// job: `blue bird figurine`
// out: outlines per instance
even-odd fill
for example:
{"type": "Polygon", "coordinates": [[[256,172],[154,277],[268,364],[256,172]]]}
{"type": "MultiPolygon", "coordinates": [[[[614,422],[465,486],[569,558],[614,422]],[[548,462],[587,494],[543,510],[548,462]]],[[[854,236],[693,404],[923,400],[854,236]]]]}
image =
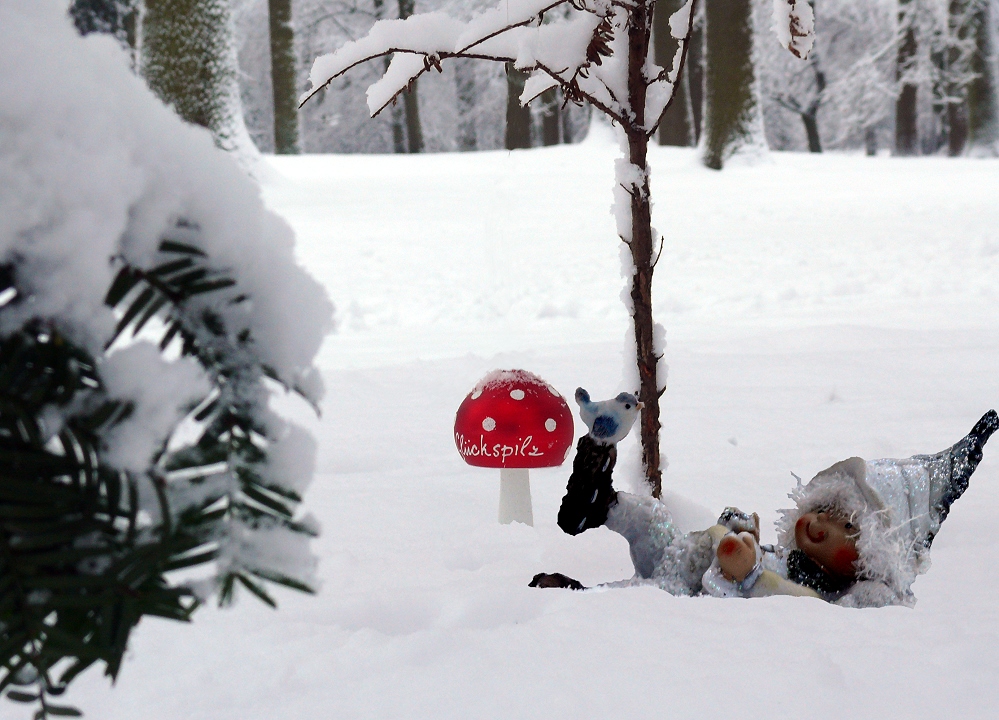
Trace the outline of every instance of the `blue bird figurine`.
{"type": "Polygon", "coordinates": [[[580,417],[589,429],[589,435],[596,443],[604,445],[614,445],[623,439],[630,431],[643,405],[634,394],[623,392],[609,400],[593,402],[585,388],[576,388],[575,399],[580,407],[580,417]]]}

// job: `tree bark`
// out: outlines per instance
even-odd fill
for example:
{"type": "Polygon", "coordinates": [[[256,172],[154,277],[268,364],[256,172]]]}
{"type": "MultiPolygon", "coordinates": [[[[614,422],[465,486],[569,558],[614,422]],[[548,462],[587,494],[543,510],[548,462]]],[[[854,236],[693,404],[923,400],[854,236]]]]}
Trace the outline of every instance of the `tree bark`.
{"type": "Polygon", "coordinates": [[[915,0],[899,0],[900,39],[896,58],[896,81],[900,83],[899,95],[896,101],[895,134],[895,154],[899,156],[911,156],[918,154],[918,123],[917,84],[905,81],[907,72],[916,59],[918,45],[914,20],[911,16],[915,9],[915,0]]]}
{"type": "MultiPolygon", "coordinates": [[[[413,81],[407,91],[403,95],[403,101],[406,136],[406,150],[410,153],[421,153],[424,148],[424,142],[419,112],[418,89],[418,81],[413,81]]],[[[405,19],[411,16],[414,10],[415,0],[398,0],[399,14],[399,19],[405,19]]]]}
{"type": "Polygon", "coordinates": [[[644,131],[647,87],[644,73],[651,38],[653,2],[637,2],[630,14],[628,28],[629,49],[628,66],[628,85],[629,103],[635,118],[633,126],[627,128],[629,163],[637,169],[640,180],[626,188],[630,197],[631,237],[628,242],[635,269],[630,296],[632,301],[637,365],[640,383],[639,399],[643,404],[640,421],[643,466],[653,497],[660,497],[662,477],[659,441],[661,392],[658,383],[658,364],[660,357],[655,346],[652,307],[652,284],[654,268],[651,216],[651,196],[647,155],[649,138],[644,131]]]}
{"type": "Polygon", "coordinates": [[[548,146],[558,145],[561,141],[561,107],[559,101],[559,94],[557,88],[553,88],[544,92],[540,97],[542,114],[541,132],[542,146],[548,146]]]}
{"type": "Polygon", "coordinates": [[[753,54],[752,0],[727,0],[723,2],[707,2],[705,9],[706,56],[704,137],[702,162],[709,168],[721,169],[725,160],[742,146],[755,142],[756,125],[760,123],[753,54]]]}
{"type": "Polygon", "coordinates": [[[455,79],[458,121],[457,146],[459,151],[473,151],[477,149],[477,136],[475,118],[476,89],[474,60],[461,58],[455,61],[455,79]]]}
{"type": "MultiPolygon", "coordinates": [[[[694,125],[690,102],[689,72],[683,72],[678,80],[678,85],[671,105],[664,115],[660,124],[658,134],[658,145],[675,146],[690,146],[694,144],[694,125]]],[[[670,16],[684,5],[687,0],[657,0],[653,18],[653,34],[654,62],[662,68],[670,69],[679,44],[671,35],[669,23],[670,16]]]]}
{"type": "Polygon", "coordinates": [[[232,33],[231,19],[227,0],[146,0],[142,26],[141,71],[153,91],[187,121],[205,127],[211,131],[217,145],[225,149],[235,149],[242,127],[236,59],[231,43],[232,33]]]}
{"type": "Polygon", "coordinates": [[[507,150],[531,148],[531,112],[529,108],[521,105],[520,99],[527,78],[526,74],[514,68],[512,63],[507,63],[506,67],[507,85],[508,92],[506,114],[505,146],[507,150]]]}
{"type": "Polygon", "coordinates": [[[997,11],[994,3],[989,0],[981,0],[973,16],[973,31],[975,35],[975,51],[972,57],[971,67],[977,76],[968,87],[968,152],[974,155],[999,156],[999,81],[997,63],[996,33],[997,11]]]}
{"type": "Polygon", "coordinates": [[[704,96],[704,55],[705,35],[702,24],[694,26],[688,47],[688,54],[684,72],[687,77],[686,86],[689,91],[689,96],[694,138],[695,144],[700,142],[703,124],[704,96]]]}
{"type": "Polygon", "coordinates": [[[273,94],[275,153],[280,154],[299,154],[298,99],[296,89],[296,57],[294,43],[291,0],[269,0],[269,22],[271,53],[271,70],[273,94]]]}
{"type": "Polygon", "coordinates": [[[806,133],[810,153],[821,153],[822,149],[821,144],[816,116],[810,113],[803,113],[801,116],[806,133]]]}

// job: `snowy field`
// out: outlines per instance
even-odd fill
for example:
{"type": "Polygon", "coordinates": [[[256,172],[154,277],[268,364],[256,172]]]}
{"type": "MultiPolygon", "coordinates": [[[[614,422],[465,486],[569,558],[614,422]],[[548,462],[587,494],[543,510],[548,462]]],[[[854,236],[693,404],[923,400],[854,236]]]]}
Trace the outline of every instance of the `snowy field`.
{"type": "MultiPolygon", "coordinates": [[[[95,720],[271,720],[294,718],[887,718],[993,718],[999,676],[999,544],[999,440],[993,440],[967,494],[956,504],[933,548],[934,568],[915,583],[916,608],[849,610],[807,599],[780,597],[747,601],[676,597],[648,588],[579,592],[527,588],[534,573],[561,571],[589,585],[632,575],[625,540],[602,528],[571,539],[554,524],[569,466],[532,472],[535,527],[497,524],[498,471],[466,467],[455,450],[451,433],[455,409],[480,376],[493,369],[519,367],[538,373],[568,397],[579,384],[601,399],[621,389],[625,318],[618,246],[609,212],[615,143],[609,129],[598,128],[584,144],[531,151],[429,156],[314,156],[270,159],[264,196],[297,229],[301,262],[325,284],[338,308],[339,332],[328,339],[319,360],[328,388],[321,422],[289,404],[319,437],[318,473],[305,502],[324,527],[315,545],[323,587],[317,598],[281,591],[278,613],[245,596],[234,610],[203,609],[190,627],[146,619],[138,631],[115,689],[94,670],[79,680],[68,698],[95,720]]],[[[667,495],[684,529],[708,525],[726,504],[761,512],[765,543],[796,473],[805,478],[850,454],[871,458],[939,451],[963,436],[986,410],[999,405],[999,161],[776,154],[763,164],[714,172],[699,168],[691,150],[653,149],[655,224],[666,237],[656,281],[655,313],[668,332],[669,388],[663,400],[667,495]]],[[[616,475],[619,489],[633,489],[639,472],[635,440],[626,439],[616,475]]],[[[5,703],[0,714],[14,719],[25,709],[5,703]]]]}

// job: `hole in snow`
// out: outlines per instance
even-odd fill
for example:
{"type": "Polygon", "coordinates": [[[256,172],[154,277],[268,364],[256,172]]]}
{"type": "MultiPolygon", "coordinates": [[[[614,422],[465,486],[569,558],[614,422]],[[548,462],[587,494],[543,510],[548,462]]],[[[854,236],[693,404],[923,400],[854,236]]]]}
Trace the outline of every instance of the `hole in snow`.
{"type": "Polygon", "coordinates": [[[557,425],[556,420],[550,418],[545,421],[545,427],[547,431],[552,432],[556,429],[557,425]]]}
{"type": "Polygon", "coordinates": [[[488,432],[493,431],[496,427],[496,421],[490,417],[486,417],[482,422],[482,426],[484,430],[488,432]]]}
{"type": "Polygon", "coordinates": [[[525,397],[525,392],[520,389],[515,389],[510,392],[510,397],[516,400],[523,400],[525,397]]]}

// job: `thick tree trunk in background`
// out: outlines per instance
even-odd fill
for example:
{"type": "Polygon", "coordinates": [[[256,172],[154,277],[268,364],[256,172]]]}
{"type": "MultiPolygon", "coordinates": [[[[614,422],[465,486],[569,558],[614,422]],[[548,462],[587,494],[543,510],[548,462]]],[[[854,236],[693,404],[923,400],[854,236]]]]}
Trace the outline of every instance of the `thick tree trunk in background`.
{"type": "Polygon", "coordinates": [[[153,91],[185,120],[209,129],[220,147],[234,151],[241,142],[249,142],[241,115],[236,57],[232,42],[233,31],[228,0],[146,0],[142,26],[141,71],[153,91]]]}
{"type": "Polygon", "coordinates": [[[758,132],[761,121],[759,100],[756,93],[756,81],[753,58],[752,0],[724,0],[705,3],[706,40],[705,107],[702,146],[702,161],[708,168],[721,169],[725,160],[741,147],[759,142],[758,132]]]}
{"type": "Polygon", "coordinates": [[[531,148],[531,112],[529,108],[521,105],[520,99],[528,75],[515,69],[511,63],[507,63],[506,68],[507,85],[508,91],[506,114],[505,146],[506,150],[531,148]]]}
{"type": "Polygon", "coordinates": [[[461,58],[455,61],[455,78],[458,124],[457,141],[457,150],[462,151],[473,151],[477,149],[477,135],[475,117],[476,89],[474,60],[461,58]]]}
{"type": "Polygon", "coordinates": [[[895,132],[895,154],[901,156],[911,156],[918,154],[918,123],[917,84],[903,81],[907,71],[916,60],[918,46],[914,19],[909,16],[915,12],[915,0],[899,0],[899,13],[900,33],[896,64],[896,81],[900,82],[899,93],[896,103],[895,132]]]}
{"type": "MultiPolygon", "coordinates": [[[[689,71],[684,71],[681,76],[671,105],[662,118],[658,132],[658,145],[679,146],[690,146],[694,144],[693,117],[690,104],[689,71]]],[[[655,7],[653,23],[654,62],[662,67],[670,70],[679,43],[672,37],[669,25],[669,17],[685,4],[687,0],[658,0],[655,7]]]]}
{"type": "Polygon", "coordinates": [[[271,69],[274,107],[274,125],[275,153],[280,154],[299,154],[298,97],[296,90],[296,58],[293,33],[291,0],[269,0],[269,22],[271,53],[271,69]]]}
{"type": "Polygon", "coordinates": [[[999,156],[999,65],[999,61],[996,35],[999,10],[992,0],[981,0],[974,15],[972,30],[975,34],[975,51],[972,57],[972,70],[978,75],[968,87],[968,152],[973,155],[986,156],[999,156]]]}
{"type": "MultiPolygon", "coordinates": [[[[403,100],[406,134],[407,144],[406,148],[409,153],[421,153],[424,148],[423,136],[419,112],[418,89],[418,82],[414,81],[407,92],[403,93],[403,100]]],[[[399,12],[399,19],[405,19],[413,15],[415,0],[398,0],[399,12]]]]}
{"type": "Polygon", "coordinates": [[[540,98],[542,111],[541,136],[543,146],[552,146],[562,143],[561,133],[562,119],[559,93],[557,87],[543,92],[540,98]]]}

